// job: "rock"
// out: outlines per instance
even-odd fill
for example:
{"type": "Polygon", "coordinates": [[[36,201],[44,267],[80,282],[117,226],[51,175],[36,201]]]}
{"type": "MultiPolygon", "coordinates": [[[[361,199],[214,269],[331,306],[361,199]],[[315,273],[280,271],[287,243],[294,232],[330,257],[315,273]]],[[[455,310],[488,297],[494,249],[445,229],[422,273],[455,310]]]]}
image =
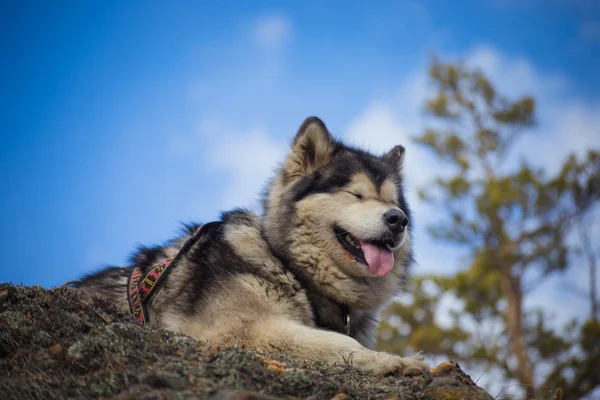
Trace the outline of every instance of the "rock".
{"type": "Polygon", "coordinates": [[[412,377],[395,376],[377,377],[362,373],[346,366],[296,360],[281,354],[261,354],[236,348],[222,348],[199,342],[187,337],[137,324],[128,314],[118,309],[107,300],[83,295],[72,288],[50,289],[0,284],[0,390],[3,399],[117,398],[122,399],[171,398],[244,399],[332,399],[339,400],[362,399],[482,399],[491,400],[491,396],[480,388],[454,363],[443,363],[423,375],[412,377]]]}
{"type": "Polygon", "coordinates": [[[143,379],[143,382],[149,386],[156,389],[161,389],[165,388],[179,390],[185,390],[186,386],[182,378],[177,375],[171,374],[150,374],[143,379]]]}
{"type": "Polygon", "coordinates": [[[343,393],[338,393],[333,397],[329,400],[349,400],[350,398],[347,394],[343,393]]]}
{"type": "Polygon", "coordinates": [[[63,348],[60,344],[56,344],[52,346],[51,346],[49,350],[53,355],[57,355],[63,352],[63,348]]]}
{"type": "Polygon", "coordinates": [[[443,362],[436,367],[431,369],[430,372],[433,377],[432,381],[424,391],[435,399],[447,398],[448,399],[482,399],[489,395],[482,389],[476,386],[470,377],[462,371],[457,363],[449,362],[443,362]]]}

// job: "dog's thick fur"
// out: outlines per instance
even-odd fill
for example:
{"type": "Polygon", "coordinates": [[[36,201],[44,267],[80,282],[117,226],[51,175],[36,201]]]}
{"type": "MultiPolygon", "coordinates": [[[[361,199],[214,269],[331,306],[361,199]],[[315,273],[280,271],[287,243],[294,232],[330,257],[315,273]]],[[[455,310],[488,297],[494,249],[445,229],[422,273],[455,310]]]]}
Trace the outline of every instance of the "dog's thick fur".
{"type": "MultiPolygon", "coordinates": [[[[412,261],[410,226],[392,232],[386,224],[384,214],[391,209],[410,218],[402,187],[402,167],[404,148],[399,145],[381,157],[347,146],[333,139],[321,120],[312,116],[303,123],[292,143],[289,154],[265,192],[263,218],[242,209],[224,213],[220,221],[205,224],[201,236],[162,283],[149,302],[148,311],[152,322],[163,328],[182,333],[203,341],[244,347],[266,352],[283,352],[299,358],[349,364],[363,371],[378,374],[393,372],[419,373],[426,368],[420,357],[405,358],[371,350],[379,310],[401,288],[412,261]],[[340,232],[389,248],[394,255],[393,269],[383,276],[375,276],[365,263],[346,251],[339,240],[340,232]],[[351,325],[349,335],[345,334],[347,315],[351,325]]],[[[85,277],[74,285],[81,289],[105,295],[128,311],[127,280],[131,267],[109,269],[85,277]]],[[[175,255],[198,225],[188,225],[184,236],[166,245],[139,249],[131,261],[145,271],[175,255]]]]}

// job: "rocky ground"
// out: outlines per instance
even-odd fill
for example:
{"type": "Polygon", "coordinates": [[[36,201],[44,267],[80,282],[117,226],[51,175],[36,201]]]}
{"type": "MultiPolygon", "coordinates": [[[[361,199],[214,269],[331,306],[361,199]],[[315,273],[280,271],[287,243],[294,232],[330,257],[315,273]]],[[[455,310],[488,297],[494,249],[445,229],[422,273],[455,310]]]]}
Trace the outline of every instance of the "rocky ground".
{"type": "Polygon", "coordinates": [[[220,349],[168,331],[159,331],[137,324],[126,314],[104,299],[85,297],[70,288],[50,289],[0,284],[0,398],[6,399],[118,398],[123,399],[306,399],[492,399],[453,363],[444,363],[421,376],[413,377],[392,376],[376,377],[361,373],[347,366],[335,366],[289,359],[284,355],[263,355],[235,348],[220,349]]]}

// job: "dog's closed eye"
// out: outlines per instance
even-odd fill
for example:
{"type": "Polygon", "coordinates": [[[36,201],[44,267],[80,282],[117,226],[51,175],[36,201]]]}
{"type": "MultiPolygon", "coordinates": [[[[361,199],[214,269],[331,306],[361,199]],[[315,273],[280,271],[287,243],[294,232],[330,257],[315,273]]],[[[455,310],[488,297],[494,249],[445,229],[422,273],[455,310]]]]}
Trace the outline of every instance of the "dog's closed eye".
{"type": "Polygon", "coordinates": [[[349,191],[345,191],[345,192],[354,196],[359,200],[362,200],[364,198],[363,195],[353,192],[349,191]]]}

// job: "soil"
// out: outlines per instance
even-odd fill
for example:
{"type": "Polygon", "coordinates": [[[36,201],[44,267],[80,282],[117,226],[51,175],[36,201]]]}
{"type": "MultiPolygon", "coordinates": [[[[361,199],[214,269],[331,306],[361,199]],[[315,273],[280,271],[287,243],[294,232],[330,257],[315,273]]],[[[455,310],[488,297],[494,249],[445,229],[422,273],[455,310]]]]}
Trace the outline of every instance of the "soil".
{"type": "Polygon", "coordinates": [[[78,398],[157,399],[333,399],[337,400],[360,399],[446,399],[493,399],[484,390],[476,386],[456,363],[446,362],[421,376],[412,377],[396,376],[377,377],[362,373],[348,366],[337,366],[291,359],[283,354],[262,354],[238,348],[220,348],[174,333],[137,324],[130,316],[103,298],[86,296],[70,288],[47,289],[0,283],[0,398],[5,399],[55,399],[78,398]]]}

